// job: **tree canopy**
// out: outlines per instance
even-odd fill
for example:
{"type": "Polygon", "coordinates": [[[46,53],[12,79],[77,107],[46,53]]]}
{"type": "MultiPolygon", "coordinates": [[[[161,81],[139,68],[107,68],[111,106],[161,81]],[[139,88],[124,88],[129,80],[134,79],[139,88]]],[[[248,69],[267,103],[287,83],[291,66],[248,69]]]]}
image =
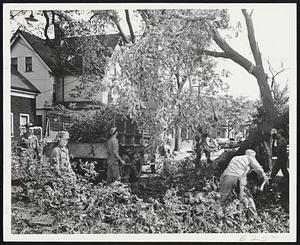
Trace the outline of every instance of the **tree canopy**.
{"type": "MultiPolygon", "coordinates": [[[[210,123],[210,118],[213,112],[208,97],[215,97],[220,90],[225,90],[227,85],[222,81],[222,74],[215,70],[215,62],[212,57],[231,59],[244,68],[247,72],[256,77],[260,91],[266,118],[273,118],[275,109],[272,96],[262,62],[262,58],[256,41],[252,19],[252,14],[243,9],[242,13],[246,23],[249,43],[255,63],[242,56],[231,47],[220,34],[220,29],[230,29],[228,12],[223,9],[182,9],[178,10],[166,9],[144,9],[132,11],[125,10],[125,17],[129,32],[128,36],[124,31],[119,11],[113,10],[71,11],[39,11],[46,21],[43,31],[46,40],[49,44],[58,49],[61,60],[74,67],[76,62],[72,55],[80,58],[82,65],[79,76],[81,83],[74,91],[74,96],[83,95],[90,97],[102,90],[110,89],[115,95],[112,103],[140,123],[149,125],[155,138],[171,128],[178,129],[183,126],[210,123]],[[120,34],[120,41],[117,48],[104,52],[107,48],[94,35],[99,34],[106,34],[107,28],[113,28],[120,34]],[[50,26],[55,27],[56,33],[64,43],[64,48],[59,50],[59,44],[49,38],[49,30],[50,26]],[[222,51],[216,51],[211,49],[212,44],[216,44],[222,51]],[[132,24],[132,18],[138,19],[138,28],[132,24]],[[74,36],[83,37],[77,39],[75,44],[71,41],[74,36]],[[85,16],[85,18],[74,17],[78,15],[85,16]]],[[[222,112],[222,117],[226,118],[233,117],[241,112],[244,108],[236,105],[234,99],[230,99],[225,103],[231,103],[235,109],[231,113],[231,117],[226,111],[222,112]]]]}

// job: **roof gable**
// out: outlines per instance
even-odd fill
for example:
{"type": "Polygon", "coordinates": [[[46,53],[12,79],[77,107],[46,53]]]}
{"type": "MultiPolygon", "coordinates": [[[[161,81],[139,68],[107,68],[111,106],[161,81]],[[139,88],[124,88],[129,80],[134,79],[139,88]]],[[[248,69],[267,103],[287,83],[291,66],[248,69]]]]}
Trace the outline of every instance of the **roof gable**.
{"type": "Polygon", "coordinates": [[[60,71],[58,72],[66,71],[70,71],[74,65],[80,69],[82,68],[82,57],[78,55],[75,58],[75,64],[67,64],[70,62],[66,62],[66,64],[62,64],[60,59],[58,57],[58,52],[65,52],[68,50],[68,46],[71,46],[76,49],[79,45],[79,43],[84,43],[85,39],[93,38],[97,38],[97,40],[101,43],[102,47],[101,53],[105,56],[111,56],[115,48],[120,40],[120,35],[118,34],[96,35],[92,36],[72,37],[66,38],[68,45],[65,44],[65,43],[60,46],[52,47],[46,44],[46,40],[36,36],[30,33],[18,29],[15,33],[11,39],[11,45],[14,43],[18,35],[19,34],[23,36],[26,41],[30,44],[35,51],[41,58],[51,70],[53,72],[60,71]]]}
{"type": "Polygon", "coordinates": [[[14,68],[16,67],[11,67],[11,88],[17,89],[30,92],[36,93],[40,93],[40,91],[28,80],[19,72],[14,68]]]}
{"type": "Polygon", "coordinates": [[[51,71],[55,70],[55,69],[58,65],[56,57],[55,59],[55,54],[54,52],[50,47],[46,45],[45,40],[42,39],[34,35],[24,31],[18,29],[14,35],[11,40],[11,45],[13,45],[18,38],[20,34],[25,40],[39,56],[41,59],[48,67],[51,71]]]}

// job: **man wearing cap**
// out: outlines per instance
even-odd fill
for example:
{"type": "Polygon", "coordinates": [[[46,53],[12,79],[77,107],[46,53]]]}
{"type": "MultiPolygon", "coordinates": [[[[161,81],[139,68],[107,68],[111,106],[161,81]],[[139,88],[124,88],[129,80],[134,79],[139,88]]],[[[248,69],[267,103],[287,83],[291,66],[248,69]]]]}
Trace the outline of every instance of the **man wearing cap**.
{"type": "Polygon", "coordinates": [[[114,127],[110,129],[109,134],[109,138],[107,142],[107,151],[108,155],[107,162],[107,183],[111,183],[115,181],[119,181],[120,179],[120,172],[118,162],[119,160],[124,166],[125,164],[125,163],[121,157],[119,155],[119,145],[117,137],[118,133],[117,129],[118,128],[114,127]]]}
{"type": "Polygon", "coordinates": [[[254,170],[258,175],[266,180],[267,178],[265,173],[263,169],[260,165],[255,158],[255,151],[249,149],[245,151],[245,155],[233,157],[229,164],[221,176],[220,181],[220,186],[221,202],[223,203],[226,198],[230,193],[234,187],[240,187],[240,201],[244,204],[248,211],[248,215],[252,216],[256,216],[256,208],[253,200],[249,192],[246,187],[247,181],[247,174],[254,170]]]}
{"type": "Polygon", "coordinates": [[[32,123],[28,123],[24,126],[26,127],[26,131],[24,135],[22,137],[20,141],[20,145],[21,147],[29,149],[29,148],[34,150],[38,156],[39,152],[38,153],[39,143],[38,139],[35,134],[34,136],[33,124],[32,123]]]}
{"type": "Polygon", "coordinates": [[[275,140],[277,140],[277,147],[276,151],[277,155],[277,159],[274,166],[272,170],[271,176],[271,180],[273,180],[279,171],[280,169],[286,181],[287,180],[289,179],[289,173],[287,169],[288,154],[287,151],[287,140],[283,137],[284,133],[285,132],[281,129],[279,129],[274,135],[275,140]]]}
{"type": "Polygon", "coordinates": [[[67,144],[69,139],[69,133],[65,131],[60,131],[57,136],[57,144],[52,151],[50,159],[50,162],[54,169],[55,173],[56,174],[60,177],[69,177],[73,178],[76,177],[74,172],[73,171],[70,162],[69,153],[67,148],[66,147],[67,144]]]}

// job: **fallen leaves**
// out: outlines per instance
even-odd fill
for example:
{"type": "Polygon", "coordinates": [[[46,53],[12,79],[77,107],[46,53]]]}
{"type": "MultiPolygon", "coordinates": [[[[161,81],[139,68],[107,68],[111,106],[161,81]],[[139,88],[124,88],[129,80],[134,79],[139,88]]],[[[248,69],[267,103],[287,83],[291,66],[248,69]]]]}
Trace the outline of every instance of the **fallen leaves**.
{"type": "MultiPolygon", "coordinates": [[[[168,162],[172,166],[162,171],[161,175],[140,179],[137,183],[127,184],[116,182],[109,186],[101,182],[96,185],[89,183],[85,178],[78,176],[75,184],[67,180],[55,178],[46,159],[42,159],[39,163],[32,162],[33,173],[29,176],[13,173],[15,179],[22,177],[22,186],[18,185],[12,188],[12,232],[17,234],[58,233],[76,234],[121,233],[241,233],[264,232],[289,232],[289,215],[280,205],[279,198],[281,194],[275,185],[271,193],[268,189],[263,196],[260,192],[255,194],[255,199],[258,209],[258,218],[252,221],[245,218],[245,212],[234,195],[228,205],[224,207],[220,205],[218,192],[219,184],[218,178],[214,177],[210,166],[203,166],[198,177],[191,167],[191,161],[187,159],[182,162],[168,162]]],[[[25,159],[12,158],[17,162],[12,164],[15,171],[22,166],[18,163],[25,159]]]]}

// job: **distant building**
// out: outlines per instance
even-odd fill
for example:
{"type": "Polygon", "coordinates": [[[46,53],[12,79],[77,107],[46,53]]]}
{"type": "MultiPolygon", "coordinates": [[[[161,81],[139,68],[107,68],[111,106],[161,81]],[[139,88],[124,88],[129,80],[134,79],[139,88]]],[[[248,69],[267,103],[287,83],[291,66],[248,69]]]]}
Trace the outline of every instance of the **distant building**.
{"type": "Polygon", "coordinates": [[[34,124],[35,123],[36,109],[36,97],[40,92],[34,85],[13,67],[11,69],[11,136],[13,141],[19,140],[20,136],[20,128],[24,127],[26,123],[30,122],[34,124]]]}
{"type": "Polygon", "coordinates": [[[210,128],[209,131],[209,136],[213,138],[227,138],[228,134],[228,130],[226,126],[221,126],[214,128],[210,128]]]}
{"type": "Polygon", "coordinates": [[[250,125],[250,123],[245,123],[233,126],[234,127],[228,127],[226,121],[219,121],[218,123],[209,129],[209,133],[210,137],[217,138],[240,138],[245,137],[250,125]]]}

